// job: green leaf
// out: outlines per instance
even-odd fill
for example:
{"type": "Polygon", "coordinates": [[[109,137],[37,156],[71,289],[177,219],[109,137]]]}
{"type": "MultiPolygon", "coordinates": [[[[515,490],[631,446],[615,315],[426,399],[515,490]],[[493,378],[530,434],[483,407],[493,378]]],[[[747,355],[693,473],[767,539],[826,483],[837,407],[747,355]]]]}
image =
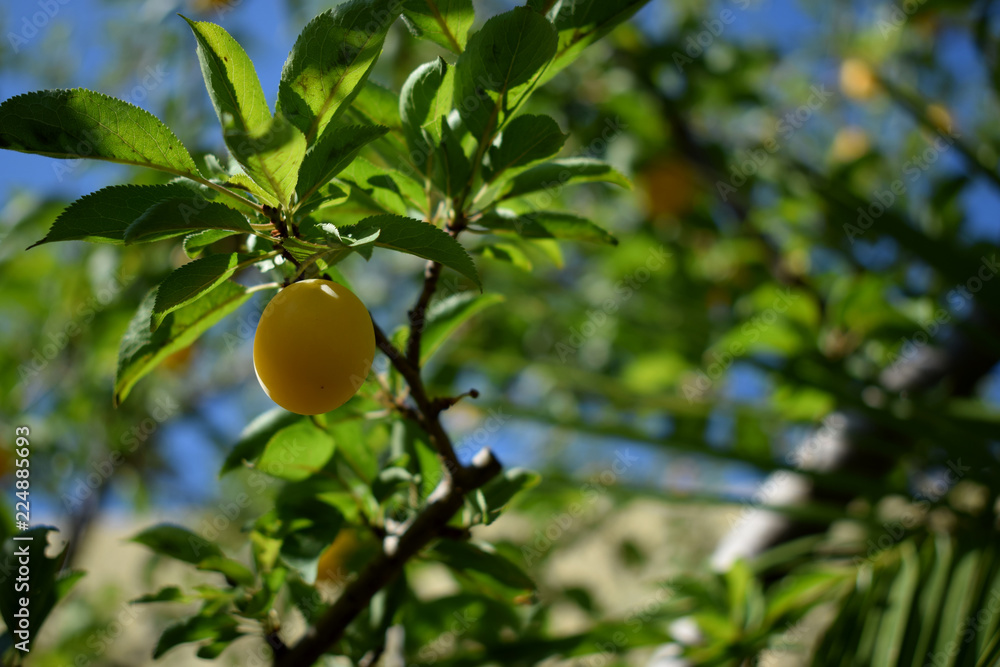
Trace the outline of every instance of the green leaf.
{"type": "Polygon", "coordinates": [[[402,123],[399,112],[400,102],[399,96],[393,91],[371,81],[366,81],[353,101],[351,107],[355,117],[359,117],[370,124],[389,127],[391,131],[398,131],[402,129],[402,123]]]}
{"type": "Polygon", "coordinates": [[[129,602],[132,604],[139,604],[163,602],[187,602],[191,599],[177,586],[168,586],[155,593],[143,595],[129,602]]]}
{"type": "Polygon", "coordinates": [[[485,543],[464,542],[453,540],[441,540],[433,547],[432,554],[447,566],[459,571],[473,571],[485,574],[502,584],[512,588],[534,590],[535,585],[531,578],[516,565],[495,551],[492,546],[485,543]]]}
{"type": "Polygon", "coordinates": [[[440,120],[440,149],[437,164],[436,182],[450,198],[456,198],[460,196],[469,180],[472,169],[471,162],[464,152],[460,139],[453,131],[446,118],[442,116],[440,120]]]}
{"type": "Polygon", "coordinates": [[[237,622],[231,617],[227,615],[217,614],[213,615],[198,615],[167,628],[162,634],[154,650],[153,657],[157,659],[171,649],[181,644],[230,636],[237,631],[237,622]]]}
{"type": "Polygon", "coordinates": [[[187,529],[176,525],[164,523],[145,529],[130,540],[146,546],[156,553],[192,564],[197,564],[209,557],[223,557],[222,552],[218,546],[187,529]]]}
{"type": "Polygon", "coordinates": [[[220,476],[243,466],[244,462],[251,462],[257,459],[264,450],[271,439],[277,432],[290,425],[303,420],[302,416],[286,411],[282,408],[276,407],[258,416],[247,425],[242,432],[239,439],[226,458],[220,471],[220,476]]]}
{"type": "Polygon", "coordinates": [[[33,92],[15,96],[0,104],[0,148],[64,159],[89,158],[152,168],[199,180],[201,176],[190,154],[173,133],[153,115],[127,102],[85,89],[71,89],[33,92]]]}
{"type": "Polygon", "coordinates": [[[482,59],[481,65],[487,74],[489,89],[501,93],[529,81],[556,53],[556,40],[551,24],[533,10],[522,6],[496,16],[486,22],[480,32],[482,41],[477,56],[482,59]]]}
{"type": "Polygon", "coordinates": [[[208,229],[196,232],[186,237],[183,242],[183,247],[185,252],[189,258],[194,259],[201,257],[210,246],[216,242],[239,233],[231,230],[208,229]]]}
{"type": "Polygon", "coordinates": [[[161,185],[119,185],[107,187],[78,199],[65,209],[53,223],[45,238],[29,247],[57,241],[82,240],[99,243],[123,244],[126,229],[149,208],[162,200],[197,196],[194,190],[180,183],[161,185]]]}
{"type": "Polygon", "coordinates": [[[281,429],[270,438],[256,465],[258,469],[274,477],[294,481],[305,479],[323,467],[334,453],[334,441],[329,434],[315,426],[311,421],[304,420],[281,429]]]}
{"type": "Polygon", "coordinates": [[[482,490],[489,516],[483,517],[483,523],[488,525],[499,516],[515,495],[521,491],[538,485],[542,479],[539,474],[523,468],[512,468],[503,472],[501,476],[488,483],[482,490]]]}
{"type": "Polygon", "coordinates": [[[231,153],[244,168],[252,180],[287,205],[295,188],[299,165],[305,153],[305,138],[289,124],[272,118],[266,99],[252,62],[238,42],[220,26],[207,22],[196,22],[185,18],[194,33],[198,43],[198,54],[204,80],[224,132],[224,137],[231,153]]]}
{"type": "Polygon", "coordinates": [[[427,311],[425,328],[421,340],[421,363],[425,362],[455,330],[469,319],[486,308],[503,302],[505,298],[499,294],[477,294],[466,292],[450,296],[434,303],[427,311]]]}
{"type": "Polygon", "coordinates": [[[541,211],[519,214],[501,210],[484,214],[476,223],[488,229],[496,231],[514,232],[525,238],[551,238],[584,241],[617,245],[617,240],[609,233],[586,219],[567,213],[548,211],[541,211]]]}
{"type": "Polygon", "coordinates": [[[115,384],[114,405],[119,405],[127,396],[135,384],[169,355],[191,344],[203,333],[248,300],[254,294],[242,286],[228,281],[202,298],[169,314],[155,332],[150,331],[150,322],[156,296],[156,290],[149,291],[129,324],[120,346],[115,384]]]}
{"type": "Polygon", "coordinates": [[[542,190],[551,193],[566,185],[588,182],[603,182],[615,184],[627,189],[631,189],[631,182],[622,174],[606,163],[592,158],[568,158],[543,163],[512,176],[501,189],[500,199],[507,199],[542,190]]]}
{"type": "Polygon", "coordinates": [[[500,144],[491,146],[489,150],[489,168],[485,173],[486,180],[491,181],[508,169],[524,166],[558,153],[562,147],[568,135],[563,134],[555,120],[548,116],[524,115],[514,118],[505,128],[500,139],[500,144]]]}
{"type": "Polygon", "coordinates": [[[129,225],[124,234],[124,243],[129,244],[157,241],[205,229],[218,229],[250,234],[254,232],[244,215],[224,204],[206,201],[193,192],[189,197],[168,199],[158,202],[149,208],[129,225]]]}
{"type": "Polygon", "coordinates": [[[468,33],[475,19],[472,0],[403,0],[403,15],[409,28],[415,36],[429,40],[457,54],[463,51],[468,40],[468,33]]]}
{"type": "Polygon", "coordinates": [[[474,253],[497,260],[507,262],[520,269],[527,272],[531,271],[533,267],[531,260],[525,252],[519,247],[510,243],[493,243],[479,246],[473,250],[474,253]]]}
{"type": "Polygon", "coordinates": [[[227,253],[208,256],[185,264],[170,274],[158,287],[151,320],[151,326],[154,330],[169,313],[190,303],[223,283],[249,260],[253,260],[253,256],[237,253],[227,253]]]}
{"type": "Polygon", "coordinates": [[[44,622],[54,607],[84,574],[78,571],[60,572],[66,556],[65,549],[51,557],[47,556],[48,533],[59,531],[52,526],[36,526],[27,530],[18,532],[15,537],[21,539],[8,539],[4,541],[0,563],[0,571],[5,572],[5,584],[0,591],[0,614],[9,631],[19,627],[18,619],[15,614],[21,612],[21,598],[28,598],[27,610],[30,627],[29,648],[33,643],[44,622]],[[15,576],[23,565],[30,570],[29,589],[15,592],[15,576]]]}
{"type": "Polygon", "coordinates": [[[408,487],[414,481],[412,473],[407,469],[400,467],[387,467],[380,471],[371,486],[372,493],[378,503],[383,503],[394,493],[398,490],[408,487]]]}
{"type": "Polygon", "coordinates": [[[541,70],[556,52],[558,37],[552,24],[530,8],[519,7],[489,19],[470,39],[466,49],[457,61],[453,107],[458,109],[465,124],[480,143],[489,143],[506,118],[501,118],[502,110],[509,117],[530,91],[541,70]]]}
{"type": "MultiPolygon", "coordinates": [[[[630,18],[640,9],[647,4],[650,0],[573,0],[556,3],[550,16],[558,33],[558,46],[551,64],[539,79],[539,85],[545,83],[579,56],[585,48],[607,34],[617,26],[630,18]]],[[[554,3],[546,3],[551,7],[554,3]]],[[[539,2],[547,0],[532,0],[539,2]]]]}
{"type": "Polygon", "coordinates": [[[329,123],[347,107],[363,86],[381,51],[387,30],[398,16],[397,0],[351,0],[319,15],[308,24],[299,36],[283,68],[278,95],[279,110],[306,136],[309,143],[322,134],[329,123]]]}
{"type": "Polygon", "coordinates": [[[404,215],[411,209],[419,209],[425,204],[426,196],[423,186],[398,171],[376,166],[361,156],[350,163],[339,176],[338,180],[356,187],[358,192],[352,194],[364,196],[368,199],[368,210],[377,210],[404,215]]]}
{"type": "Polygon", "coordinates": [[[461,245],[450,235],[439,228],[426,222],[394,215],[381,215],[367,218],[352,226],[340,229],[342,233],[349,233],[355,238],[363,238],[379,229],[379,235],[374,244],[382,247],[414,255],[436,262],[453,269],[480,286],[478,274],[470,256],[461,245]]]}
{"type": "Polygon", "coordinates": [[[300,202],[306,202],[316,191],[350,164],[365,145],[381,137],[388,131],[387,127],[375,125],[338,127],[326,132],[315,145],[311,147],[301,165],[297,188],[300,202]]]}
{"type": "Polygon", "coordinates": [[[217,572],[223,574],[227,579],[241,585],[249,587],[254,585],[256,581],[254,574],[245,566],[237,561],[221,555],[212,555],[197,563],[197,569],[201,570],[217,572]]]}
{"type": "Polygon", "coordinates": [[[444,59],[439,57],[437,60],[421,65],[412,72],[405,82],[401,91],[399,103],[399,114],[409,148],[422,156],[425,164],[431,150],[425,137],[424,128],[429,126],[435,135],[435,139],[440,137],[434,124],[439,117],[448,115],[451,107],[451,84],[445,85],[446,80],[453,80],[453,69],[448,67],[444,59]]]}

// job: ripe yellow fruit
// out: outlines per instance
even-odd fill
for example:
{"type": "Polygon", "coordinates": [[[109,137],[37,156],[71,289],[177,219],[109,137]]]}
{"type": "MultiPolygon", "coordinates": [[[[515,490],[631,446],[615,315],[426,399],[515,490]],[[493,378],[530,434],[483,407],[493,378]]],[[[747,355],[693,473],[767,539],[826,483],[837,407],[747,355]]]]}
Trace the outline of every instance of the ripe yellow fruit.
{"type": "Polygon", "coordinates": [[[846,127],[839,130],[834,137],[831,148],[831,158],[837,162],[851,162],[867,154],[870,149],[870,142],[867,133],[862,129],[855,127],[846,127]]]}
{"type": "Polygon", "coordinates": [[[275,403],[292,412],[305,415],[322,414],[341,406],[357,392],[367,376],[374,358],[375,344],[373,324],[365,305],[346,287],[327,280],[312,279],[294,283],[285,288],[272,299],[262,314],[254,339],[254,364],[258,380],[265,392],[275,403]]]}
{"type": "Polygon", "coordinates": [[[849,58],[843,61],[840,71],[840,87],[845,96],[858,100],[866,100],[873,96],[879,87],[874,73],[869,64],[859,58],[849,58]]]}
{"type": "Polygon", "coordinates": [[[334,540],[321,554],[317,566],[317,572],[316,581],[334,584],[341,584],[345,583],[353,570],[352,563],[354,557],[362,547],[362,543],[353,529],[344,529],[339,532],[334,540]]]}

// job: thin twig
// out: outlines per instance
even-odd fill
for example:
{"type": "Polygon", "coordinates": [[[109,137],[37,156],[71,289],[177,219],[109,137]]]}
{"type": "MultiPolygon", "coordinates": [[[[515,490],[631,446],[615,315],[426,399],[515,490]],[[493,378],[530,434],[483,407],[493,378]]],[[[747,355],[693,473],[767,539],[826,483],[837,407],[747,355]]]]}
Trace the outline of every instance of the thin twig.
{"type": "Polygon", "coordinates": [[[389,535],[383,540],[382,547],[315,625],[311,626],[301,640],[281,656],[275,656],[275,667],[301,667],[314,664],[325,652],[339,641],[348,625],[367,607],[376,593],[388,582],[398,575],[408,561],[430,542],[441,534],[450,519],[461,507],[467,493],[479,488],[499,474],[501,466],[489,450],[484,448],[471,465],[458,471],[453,479],[445,477],[428,499],[427,505],[399,535],[389,535]]]}

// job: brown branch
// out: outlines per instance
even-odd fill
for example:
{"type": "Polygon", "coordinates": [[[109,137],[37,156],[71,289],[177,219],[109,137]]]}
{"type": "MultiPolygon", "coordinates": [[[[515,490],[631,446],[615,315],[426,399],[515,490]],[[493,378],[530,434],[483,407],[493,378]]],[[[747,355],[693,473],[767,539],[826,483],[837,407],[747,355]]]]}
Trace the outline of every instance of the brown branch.
{"type": "MultiPolygon", "coordinates": [[[[408,313],[410,329],[406,352],[406,361],[418,370],[420,366],[421,341],[426,322],[426,312],[432,297],[436,289],[443,267],[439,262],[430,261],[426,266],[424,274],[424,284],[415,306],[408,313]]],[[[454,222],[446,226],[446,230],[454,239],[467,227],[467,222],[464,212],[458,212],[454,222]]]]}
{"type": "Polygon", "coordinates": [[[275,659],[275,667],[303,667],[314,664],[326,651],[340,640],[346,628],[369,604],[374,595],[403,569],[405,563],[435,538],[441,535],[449,520],[461,507],[466,494],[482,486],[499,474],[502,467],[489,449],[479,451],[471,466],[460,468],[451,478],[445,477],[429,498],[426,506],[400,534],[386,536],[380,551],[348,586],[333,605],[288,652],[275,659]]]}
{"type": "Polygon", "coordinates": [[[392,343],[378,325],[373,322],[377,346],[388,358],[409,385],[411,395],[419,410],[411,416],[427,432],[430,443],[435,449],[446,468],[447,474],[450,475],[461,468],[451,442],[441,425],[438,417],[441,411],[427,394],[418,368],[412,365],[392,343]]]}
{"type": "MultiPolygon", "coordinates": [[[[409,314],[411,328],[406,355],[396,347],[377,323],[372,321],[377,346],[407,382],[415,408],[399,397],[388,394],[389,403],[405,417],[414,421],[424,429],[444,468],[443,478],[420,513],[399,529],[384,532],[379,552],[347,587],[337,600],[293,647],[281,645],[274,653],[274,667],[297,667],[311,665],[339,641],[348,626],[370,603],[374,595],[401,572],[407,561],[436,538],[462,539],[468,537],[468,530],[448,526],[448,522],[462,506],[466,494],[481,487],[500,473],[501,465],[489,449],[480,450],[469,466],[463,466],[456,456],[452,442],[440,422],[440,413],[466,396],[477,397],[475,389],[456,397],[430,398],[420,373],[420,347],[427,307],[436,289],[442,266],[431,261],[426,268],[424,285],[417,303],[409,314]]],[[[454,238],[465,228],[465,214],[459,213],[454,224],[446,228],[454,238]]]]}
{"type": "Polygon", "coordinates": [[[421,342],[426,320],[426,312],[431,298],[436,289],[443,267],[439,262],[429,261],[425,267],[423,288],[415,306],[408,313],[410,332],[406,352],[406,361],[414,367],[419,367],[420,363],[421,342]]]}

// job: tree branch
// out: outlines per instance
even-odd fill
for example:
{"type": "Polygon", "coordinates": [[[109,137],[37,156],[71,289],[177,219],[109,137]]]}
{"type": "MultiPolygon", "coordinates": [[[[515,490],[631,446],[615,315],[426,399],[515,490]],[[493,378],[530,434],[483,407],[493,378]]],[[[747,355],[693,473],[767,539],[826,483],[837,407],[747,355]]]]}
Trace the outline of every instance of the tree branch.
{"type": "MultiPolygon", "coordinates": [[[[431,493],[423,510],[400,528],[385,532],[379,552],[341,594],[337,600],[294,646],[274,651],[274,667],[299,667],[313,664],[339,641],[347,627],[370,603],[374,595],[401,572],[406,562],[437,537],[455,538],[457,530],[448,526],[448,522],[462,506],[466,494],[481,487],[500,473],[502,466],[488,448],[480,450],[468,467],[459,462],[452,443],[440,421],[440,413],[467,395],[477,397],[475,389],[461,396],[430,398],[420,373],[420,349],[427,308],[436,289],[443,266],[431,261],[426,268],[423,288],[415,306],[409,312],[410,330],[406,354],[397,348],[373,319],[376,344],[407,382],[415,408],[398,397],[390,395],[391,404],[406,417],[415,421],[426,433],[445,470],[438,487],[431,493]]],[[[460,212],[446,230],[455,238],[466,226],[466,217],[460,212]]]]}
{"type": "MultiPolygon", "coordinates": [[[[410,329],[406,352],[406,360],[410,365],[419,370],[420,364],[421,342],[426,320],[426,312],[432,297],[435,291],[443,268],[441,264],[431,261],[426,266],[424,274],[424,284],[415,306],[408,313],[410,329]]],[[[467,227],[467,221],[464,212],[458,212],[454,222],[446,226],[446,230],[454,239],[467,227]]]]}
{"type": "Polygon", "coordinates": [[[428,499],[426,507],[400,533],[388,535],[383,541],[381,550],[349,585],[316,624],[312,626],[294,647],[275,659],[274,667],[303,667],[314,664],[330,647],[340,640],[346,628],[369,604],[373,596],[389,581],[401,571],[406,562],[435,538],[441,535],[450,519],[461,507],[466,494],[482,486],[499,474],[502,466],[489,449],[483,449],[476,456],[471,466],[461,468],[451,477],[445,477],[428,499]]]}

